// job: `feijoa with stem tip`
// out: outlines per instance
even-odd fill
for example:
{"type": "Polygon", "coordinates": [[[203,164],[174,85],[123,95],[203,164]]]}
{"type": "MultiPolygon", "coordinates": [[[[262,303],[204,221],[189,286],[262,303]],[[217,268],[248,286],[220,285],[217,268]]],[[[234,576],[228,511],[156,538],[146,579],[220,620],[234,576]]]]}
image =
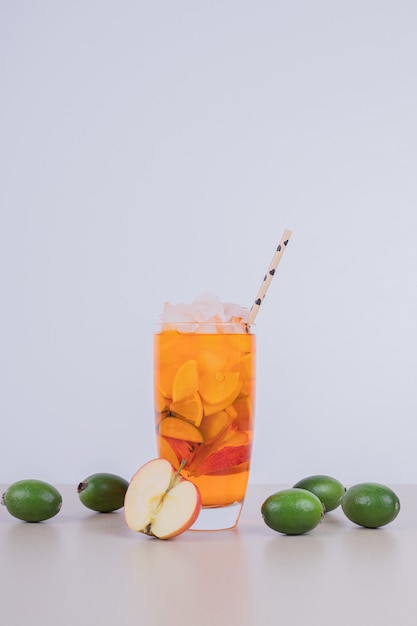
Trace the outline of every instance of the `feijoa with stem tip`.
{"type": "Polygon", "coordinates": [[[62,497],[59,491],[55,487],[48,483],[37,479],[25,479],[16,482],[9,486],[2,496],[1,503],[6,506],[9,513],[16,518],[28,522],[41,522],[49,519],[57,515],[61,508],[62,504],[62,497]]]}
{"type": "Polygon", "coordinates": [[[297,488],[291,488],[282,490],[271,495],[265,500],[261,508],[261,513],[265,523],[272,529],[278,532],[289,535],[299,535],[313,530],[322,520],[324,513],[323,506],[319,498],[314,494],[306,490],[297,488]]]}
{"type": "Polygon", "coordinates": [[[103,513],[115,511],[123,507],[125,495],[129,484],[127,480],[117,474],[105,473],[96,473],[89,476],[79,483],[77,490],[80,500],[84,506],[94,511],[103,513]]]}
{"type": "Polygon", "coordinates": [[[346,490],[345,486],[339,480],[327,475],[312,475],[298,481],[294,486],[296,488],[300,488],[305,489],[315,494],[321,500],[326,512],[336,509],[340,504],[341,499],[346,490]]]}
{"type": "Polygon", "coordinates": [[[377,528],[385,525],[393,521],[397,516],[400,510],[400,500],[393,490],[386,486],[379,483],[371,482],[364,482],[352,486],[346,491],[341,500],[341,507],[347,518],[358,525],[368,528],[377,528]]]}

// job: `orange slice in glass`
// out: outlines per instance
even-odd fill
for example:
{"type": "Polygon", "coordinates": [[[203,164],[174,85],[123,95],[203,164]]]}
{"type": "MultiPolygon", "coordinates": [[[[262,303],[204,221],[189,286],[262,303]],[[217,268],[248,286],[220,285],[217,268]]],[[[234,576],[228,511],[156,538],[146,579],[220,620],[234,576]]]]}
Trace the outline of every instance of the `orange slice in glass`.
{"type": "Polygon", "coordinates": [[[205,416],[202,421],[200,428],[203,434],[206,441],[215,437],[221,433],[224,429],[228,427],[231,422],[233,418],[224,410],[222,410],[209,416],[205,416]]]}
{"type": "Polygon", "coordinates": [[[169,437],[186,441],[198,443],[204,443],[204,438],[202,432],[194,425],[180,418],[174,417],[166,417],[159,423],[159,434],[165,437],[169,437]]]}
{"type": "Polygon", "coordinates": [[[231,418],[236,418],[238,414],[236,409],[234,406],[234,404],[228,404],[230,405],[226,406],[225,410],[229,416],[233,417],[231,418]]]}
{"type": "Polygon", "coordinates": [[[233,396],[236,391],[239,387],[239,380],[240,376],[239,372],[217,372],[203,375],[200,379],[199,389],[202,399],[206,404],[215,405],[222,404],[227,399],[233,396]]]}
{"type": "Polygon", "coordinates": [[[205,416],[210,416],[220,411],[224,410],[232,416],[235,414],[234,407],[233,409],[232,405],[241,392],[242,386],[242,382],[239,380],[237,385],[234,389],[232,394],[217,404],[212,404],[207,402],[203,400],[203,410],[205,416]]]}
{"type": "Polygon", "coordinates": [[[240,397],[234,402],[233,406],[237,413],[237,418],[239,426],[242,430],[249,430],[253,428],[254,414],[253,404],[252,403],[250,397],[240,397]]]}
{"type": "Polygon", "coordinates": [[[235,361],[231,367],[231,371],[235,372],[239,372],[243,385],[241,391],[242,395],[250,395],[253,389],[254,383],[255,374],[254,369],[254,359],[253,355],[249,354],[242,357],[235,361]]]}
{"type": "Polygon", "coordinates": [[[155,384],[157,388],[163,397],[172,399],[172,393],[173,383],[176,373],[176,367],[172,366],[167,366],[156,371],[155,378],[155,384]]]}
{"type": "Polygon", "coordinates": [[[161,413],[169,407],[170,401],[169,399],[162,395],[158,388],[155,387],[154,392],[154,407],[157,413],[161,413]]]}
{"type": "Polygon", "coordinates": [[[203,417],[203,406],[201,398],[198,392],[196,392],[188,396],[172,402],[170,405],[170,410],[181,417],[197,426],[199,426],[203,417]]]}
{"type": "Polygon", "coordinates": [[[192,395],[198,390],[198,365],[196,360],[192,359],[193,360],[188,360],[181,365],[176,374],[173,381],[172,392],[172,400],[177,401],[192,395]]]}

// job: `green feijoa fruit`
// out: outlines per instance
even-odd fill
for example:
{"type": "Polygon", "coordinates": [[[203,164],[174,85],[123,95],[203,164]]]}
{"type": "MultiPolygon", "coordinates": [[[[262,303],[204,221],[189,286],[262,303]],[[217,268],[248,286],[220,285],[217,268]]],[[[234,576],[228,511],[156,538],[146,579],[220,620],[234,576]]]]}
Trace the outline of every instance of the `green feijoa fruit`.
{"type": "Polygon", "coordinates": [[[388,487],[379,483],[368,482],[357,484],[349,488],[342,497],[341,502],[341,506],[343,511],[349,520],[361,526],[369,528],[377,528],[385,525],[393,521],[397,516],[400,510],[400,502],[398,496],[388,487]]]}
{"type": "Polygon", "coordinates": [[[51,518],[58,514],[62,505],[62,497],[59,491],[53,486],[46,482],[34,479],[25,479],[14,483],[8,487],[5,493],[3,493],[1,503],[5,505],[9,513],[18,519],[28,522],[40,522],[51,518]]]}
{"type": "Polygon", "coordinates": [[[319,498],[314,494],[307,490],[296,488],[292,488],[282,490],[271,495],[262,503],[261,512],[262,516],[267,526],[276,531],[289,535],[296,535],[308,532],[315,528],[321,521],[324,515],[323,506],[319,498]]]}
{"type": "Polygon", "coordinates": [[[78,485],[77,490],[81,502],[88,508],[97,512],[111,512],[124,507],[124,500],[127,489],[129,485],[128,481],[120,476],[110,473],[96,473],[89,476],[78,485]]]}
{"type": "Polygon", "coordinates": [[[325,475],[312,475],[298,481],[294,486],[296,488],[300,488],[305,489],[315,494],[321,500],[326,512],[336,509],[339,505],[342,497],[346,490],[344,485],[335,478],[325,475]]]}

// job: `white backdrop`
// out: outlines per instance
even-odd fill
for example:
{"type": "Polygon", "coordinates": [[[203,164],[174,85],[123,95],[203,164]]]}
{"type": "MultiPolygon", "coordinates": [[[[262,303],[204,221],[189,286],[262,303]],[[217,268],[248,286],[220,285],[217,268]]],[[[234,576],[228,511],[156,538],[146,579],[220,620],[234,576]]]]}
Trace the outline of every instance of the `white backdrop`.
{"type": "Polygon", "coordinates": [[[249,307],[284,228],[294,233],[257,319],[258,381],[256,429],[251,482],[290,483],[311,473],[328,473],[348,484],[364,480],[392,483],[416,482],[417,264],[417,4],[412,0],[335,0],[113,1],[0,0],[0,287],[1,291],[0,402],[0,483],[30,477],[75,484],[94,471],[112,471],[129,477],[142,463],[155,456],[152,397],[152,326],[165,302],[191,301],[204,290],[249,307]]]}

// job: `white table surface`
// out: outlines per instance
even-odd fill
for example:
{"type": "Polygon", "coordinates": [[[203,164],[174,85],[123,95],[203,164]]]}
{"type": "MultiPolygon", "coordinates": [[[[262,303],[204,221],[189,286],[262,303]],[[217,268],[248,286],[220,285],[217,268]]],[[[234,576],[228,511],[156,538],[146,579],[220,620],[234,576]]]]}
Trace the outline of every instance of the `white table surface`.
{"type": "Polygon", "coordinates": [[[234,530],[210,532],[188,531],[172,540],[162,541],[135,533],[125,526],[122,510],[111,514],[93,513],[80,504],[74,486],[58,485],[63,497],[62,511],[53,519],[37,524],[24,523],[10,516],[4,506],[0,510],[0,618],[2,626],[132,625],[183,626],[229,625],[234,626],[300,626],[353,625],[357,626],[416,625],[417,549],[417,485],[390,485],[401,499],[401,510],[395,522],[376,530],[359,528],[346,519],[340,508],[327,514],[322,524],[310,533],[299,536],[286,536],[270,530],[261,519],[260,508],[266,496],[289,485],[250,485],[238,527],[234,530]]]}

